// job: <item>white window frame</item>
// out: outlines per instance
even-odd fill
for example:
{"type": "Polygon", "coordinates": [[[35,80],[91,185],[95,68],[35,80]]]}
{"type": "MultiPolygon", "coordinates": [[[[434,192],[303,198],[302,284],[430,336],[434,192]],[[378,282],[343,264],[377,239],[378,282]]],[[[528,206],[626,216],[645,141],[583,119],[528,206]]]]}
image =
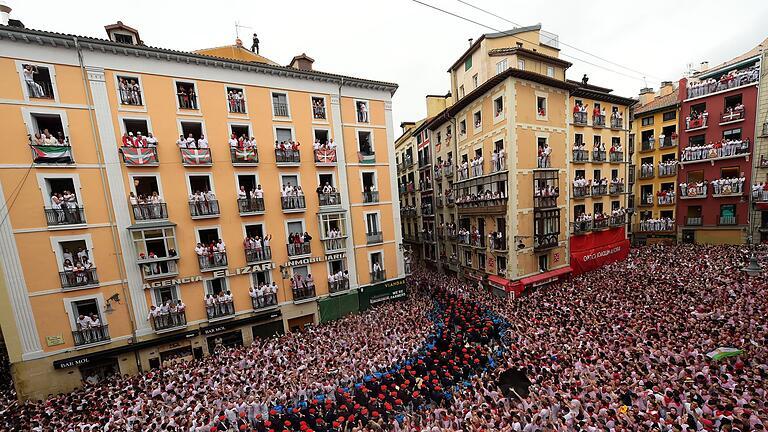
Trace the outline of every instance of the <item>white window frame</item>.
{"type": "MultiPolygon", "coordinates": [[[[141,76],[142,75],[129,73],[122,73],[116,70],[113,74],[113,81],[115,90],[116,100],[118,108],[118,111],[133,112],[147,112],[147,106],[143,83],[141,76]],[[122,77],[134,79],[138,81],[142,95],[142,99],[143,105],[138,106],[132,105],[123,105],[120,100],[119,78],[122,77]]],[[[177,93],[174,89],[174,95],[177,93]]]]}
{"type": "Polygon", "coordinates": [[[231,291],[229,281],[227,277],[208,277],[203,279],[201,284],[203,291],[203,299],[205,299],[208,294],[213,294],[213,292],[209,292],[208,287],[209,282],[217,279],[221,279],[225,282],[223,284],[224,288],[223,292],[231,291]]]}
{"type": "MultiPolygon", "coordinates": [[[[26,61],[20,60],[16,60],[15,63],[16,68],[25,101],[30,102],[32,98],[29,95],[29,90],[24,79],[23,70],[23,64],[32,64],[39,67],[43,67],[47,68],[50,75],[53,94],[53,102],[60,103],[59,93],[57,87],[55,65],[41,62],[26,61]]],[[[39,99],[35,98],[33,99],[37,100],[39,99]]]]}
{"type": "Polygon", "coordinates": [[[478,88],[479,86],[479,75],[480,74],[476,73],[472,76],[472,82],[474,89],[478,88]]]}
{"type": "Polygon", "coordinates": [[[265,221],[253,222],[246,222],[242,223],[242,234],[243,240],[247,234],[247,227],[252,226],[260,225],[262,229],[262,233],[266,234],[270,234],[267,232],[266,225],[266,219],[265,221]]]}
{"type": "MultiPolygon", "coordinates": [[[[256,186],[260,185],[260,180],[258,171],[245,171],[241,172],[240,171],[233,173],[235,189],[235,197],[240,189],[240,181],[239,176],[254,176],[256,182],[256,186]]],[[[263,188],[262,186],[262,190],[264,190],[263,188]]],[[[218,194],[217,197],[218,199],[218,194]]]]}
{"type": "MultiPolygon", "coordinates": [[[[328,127],[313,127],[312,130],[312,141],[314,144],[315,136],[315,132],[318,131],[323,131],[327,132],[328,138],[328,140],[333,139],[332,132],[332,130],[328,127]]],[[[337,146],[337,153],[339,151],[337,146]]],[[[314,160],[314,155],[313,158],[314,160]]]]}
{"type": "MultiPolygon", "coordinates": [[[[277,121],[284,122],[292,121],[292,112],[290,100],[290,96],[287,90],[270,89],[269,95],[270,101],[271,112],[273,121],[277,121]],[[277,116],[275,115],[274,96],[276,94],[281,94],[285,95],[288,112],[288,116],[284,117],[277,116]]],[[[295,140],[295,134],[294,137],[295,140]]]]}
{"type": "Polygon", "coordinates": [[[369,232],[368,221],[368,215],[376,215],[376,223],[380,232],[383,234],[381,213],[378,209],[373,211],[363,212],[363,220],[365,227],[365,231],[366,235],[372,234],[374,233],[369,232]]]}
{"type": "Polygon", "coordinates": [[[376,254],[380,254],[381,256],[381,262],[382,270],[386,271],[387,270],[385,266],[385,257],[384,250],[382,249],[377,249],[372,251],[368,251],[367,255],[368,261],[368,270],[369,276],[373,270],[372,266],[373,262],[372,257],[376,254]]]}
{"type": "Polygon", "coordinates": [[[536,91],[535,94],[536,99],[535,112],[537,120],[547,121],[549,112],[548,95],[547,93],[536,91]],[[545,115],[540,117],[538,110],[538,99],[543,97],[545,106],[545,115]]]}
{"type": "Polygon", "coordinates": [[[373,184],[375,191],[379,191],[378,178],[377,171],[375,170],[360,170],[359,178],[360,180],[361,189],[361,193],[364,193],[364,188],[363,175],[367,173],[372,173],[373,175],[373,184]]]}
{"type": "Polygon", "coordinates": [[[555,69],[554,67],[550,65],[546,65],[546,75],[549,77],[554,78],[555,74],[555,69]]]}
{"type": "Polygon", "coordinates": [[[232,126],[248,127],[248,138],[250,139],[251,136],[255,137],[254,128],[249,121],[242,122],[234,121],[227,121],[227,128],[228,134],[226,138],[227,142],[230,138],[232,133],[232,126]]]}
{"type": "Polygon", "coordinates": [[[508,69],[508,63],[506,58],[503,59],[496,63],[496,73],[497,75],[504,72],[504,71],[508,69]]]}
{"type": "MultiPolygon", "coordinates": [[[[203,136],[208,137],[205,121],[202,119],[197,119],[177,118],[177,125],[178,131],[177,136],[183,135],[186,140],[187,136],[183,132],[182,123],[199,123],[201,126],[201,132],[203,136]]],[[[174,138],[174,146],[176,140],[174,138]]],[[[210,140],[209,143],[210,146],[210,140]]]]}
{"type": "Polygon", "coordinates": [[[158,302],[157,294],[160,289],[166,288],[170,288],[174,290],[177,300],[183,300],[182,295],[182,291],[179,284],[171,284],[173,285],[153,288],[152,287],[150,295],[152,303],[156,308],[162,306],[158,302]]]}
{"type": "Polygon", "coordinates": [[[371,116],[371,105],[369,100],[365,99],[354,99],[354,105],[353,105],[355,116],[355,123],[359,124],[368,125],[373,124],[371,116]],[[367,112],[368,114],[368,122],[362,122],[358,121],[357,112],[357,106],[359,102],[361,102],[365,103],[367,112]]]}
{"type": "Polygon", "coordinates": [[[160,174],[152,172],[150,173],[129,173],[129,183],[130,191],[134,193],[134,195],[138,196],[135,186],[134,179],[144,177],[154,177],[158,186],[158,193],[160,196],[161,200],[163,200],[164,192],[163,194],[162,178],[160,174]]]}
{"type": "Polygon", "coordinates": [[[473,131],[475,134],[479,132],[482,132],[483,128],[482,120],[483,122],[482,106],[480,106],[480,107],[472,111],[472,117],[473,131]],[[478,128],[475,121],[475,117],[478,113],[480,116],[480,125],[478,128]]]}
{"type": "Polygon", "coordinates": [[[464,138],[468,135],[468,129],[466,125],[466,115],[464,119],[459,120],[459,126],[458,124],[459,132],[458,130],[459,137],[464,138]],[[461,128],[461,123],[464,122],[464,130],[462,133],[461,128]]]}
{"type": "Polygon", "coordinates": [[[319,230],[321,241],[330,238],[325,235],[325,225],[329,223],[329,218],[335,216],[334,219],[339,222],[339,228],[341,232],[343,238],[347,238],[349,235],[346,228],[347,217],[346,212],[336,212],[332,213],[324,213],[318,214],[318,218],[319,230]]]}
{"type": "Polygon", "coordinates": [[[500,122],[505,119],[505,117],[507,106],[503,92],[498,92],[492,96],[493,123],[494,125],[500,122]],[[496,116],[496,101],[501,97],[502,105],[502,110],[500,114],[496,116]]]}
{"type": "Polygon", "coordinates": [[[62,299],[64,306],[65,313],[67,314],[71,330],[72,332],[77,331],[77,326],[76,321],[78,317],[74,316],[73,304],[77,302],[91,300],[96,300],[99,313],[99,318],[103,325],[109,325],[106,312],[103,309],[106,304],[102,293],[96,293],[77,297],[66,297],[62,299]]]}
{"type": "Polygon", "coordinates": [[[297,223],[295,222],[301,223],[302,227],[302,235],[304,232],[308,232],[307,225],[304,219],[305,218],[298,218],[296,219],[285,219],[284,223],[285,243],[288,244],[288,239],[291,232],[290,233],[289,227],[288,229],[290,223],[297,223]]]}
{"type": "Polygon", "coordinates": [[[73,191],[76,195],[79,206],[83,207],[85,206],[84,199],[82,192],[82,186],[80,182],[79,174],[68,174],[48,173],[44,174],[38,173],[37,176],[38,185],[42,196],[45,209],[50,209],[50,198],[51,194],[46,179],[71,179],[75,190],[73,191]]]}
{"type": "Polygon", "coordinates": [[[318,171],[316,177],[318,186],[321,187],[325,186],[323,185],[325,184],[321,184],[320,176],[323,175],[325,176],[330,175],[332,180],[331,185],[333,187],[337,190],[337,193],[339,191],[339,187],[337,183],[337,177],[335,171],[318,171]]]}
{"type": "MultiPolygon", "coordinates": [[[[329,124],[330,110],[328,103],[328,99],[325,95],[317,94],[309,94],[310,113],[312,117],[312,123],[329,124]],[[323,99],[323,103],[325,108],[326,118],[324,119],[316,119],[312,110],[313,106],[312,102],[313,98],[323,99]]],[[[330,139],[330,133],[329,136],[330,139]]]]}
{"type": "Polygon", "coordinates": [[[201,115],[201,103],[199,91],[196,80],[173,79],[173,95],[175,100],[176,106],[177,115],[201,115]],[[185,111],[181,111],[181,109],[178,97],[178,83],[188,84],[192,84],[197,98],[197,110],[185,109],[185,111]]]}
{"type": "Polygon", "coordinates": [[[187,190],[187,198],[194,192],[191,188],[191,182],[190,180],[192,176],[199,177],[208,177],[209,181],[210,191],[213,192],[218,201],[218,196],[216,192],[215,187],[213,180],[213,174],[210,172],[189,172],[185,173],[185,177],[187,190]]]}
{"type": "MultiPolygon", "coordinates": [[[[145,121],[147,124],[148,133],[152,132],[154,136],[154,131],[152,127],[151,117],[147,116],[120,115],[118,115],[119,124],[121,133],[120,137],[127,133],[124,121],[127,120],[132,121],[130,120],[137,121],[145,121]]],[[[118,142],[118,145],[122,146],[122,142],[118,142]]]]}
{"type": "MultiPolygon", "coordinates": [[[[195,226],[194,229],[196,242],[194,243],[200,243],[200,231],[203,230],[207,230],[216,229],[218,234],[217,238],[219,239],[223,239],[223,235],[221,225],[216,224],[218,225],[213,225],[195,226]]],[[[225,243],[226,245],[226,240],[225,243]]]]}
{"type": "Polygon", "coordinates": [[[525,59],[518,58],[517,61],[517,68],[521,70],[525,70],[525,59]]]}
{"type": "Polygon", "coordinates": [[[233,84],[225,84],[223,89],[224,95],[225,108],[227,113],[228,117],[241,118],[249,118],[250,111],[248,108],[246,87],[233,84]],[[228,92],[229,88],[233,88],[242,90],[243,96],[243,101],[246,111],[245,113],[234,113],[229,110],[228,97],[228,92]]]}
{"type": "Polygon", "coordinates": [[[279,173],[279,189],[275,192],[277,192],[278,196],[281,196],[281,192],[284,185],[283,179],[286,177],[296,177],[296,183],[294,187],[298,186],[302,186],[302,190],[304,191],[305,198],[307,194],[302,185],[301,180],[301,176],[299,172],[293,173],[279,173]]]}
{"type": "Polygon", "coordinates": [[[37,132],[35,129],[35,122],[32,117],[37,114],[42,115],[58,115],[62,124],[63,134],[70,139],[70,145],[73,151],[73,159],[76,160],[74,156],[74,147],[70,134],[68,117],[66,111],[58,109],[38,108],[39,107],[32,108],[22,107],[22,116],[28,133],[32,138],[37,132]]]}
{"type": "Polygon", "coordinates": [[[370,143],[372,152],[376,155],[376,151],[374,135],[374,130],[365,128],[355,128],[356,153],[360,151],[360,139],[359,132],[368,132],[370,137],[370,143]]]}
{"type": "Polygon", "coordinates": [[[270,142],[270,146],[274,148],[274,141],[278,141],[277,133],[277,129],[289,129],[291,132],[291,139],[295,141],[296,140],[296,136],[295,129],[293,125],[273,125],[273,139],[271,144],[270,142]]]}
{"type": "Polygon", "coordinates": [[[88,253],[90,263],[95,268],[97,267],[96,263],[92,238],[91,233],[86,234],[66,236],[54,236],[49,238],[57,263],[58,270],[59,272],[63,271],[63,251],[61,247],[62,242],[84,241],[86,245],[86,249],[88,253]]]}

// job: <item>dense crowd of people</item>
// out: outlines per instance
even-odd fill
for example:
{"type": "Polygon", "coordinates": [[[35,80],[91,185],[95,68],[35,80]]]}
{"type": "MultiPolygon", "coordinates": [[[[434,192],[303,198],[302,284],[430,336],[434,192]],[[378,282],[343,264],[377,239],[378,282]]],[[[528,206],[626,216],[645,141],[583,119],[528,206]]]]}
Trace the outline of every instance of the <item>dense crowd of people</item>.
{"type": "Polygon", "coordinates": [[[755,65],[748,68],[731,71],[723,75],[719,79],[711,78],[699,81],[690,80],[686,86],[687,94],[687,98],[699,97],[704,95],[737,87],[758,81],[759,77],[759,66],[755,65]]]}
{"type": "MultiPolygon", "coordinates": [[[[416,269],[409,280],[409,298],[295,333],[255,341],[250,347],[227,348],[200,360],[184,360],[135,376],[114,376],[97,383],[85,382],[82,390],[18,404],[10,391],[2,394],[0,422],[10,430],[51,431],[183,431],[202,432],[245,431],[360,432],[389,430],[400,432],[479,431],[523,432],[574,431],[744,432],[765,430],[768,374],[767,277],[747,275],[740,270],[747,262],[751,250],[745,246],[657,245],[632,250],[629,258],[564,282],[542,287],[518,298],[499,298],[481,287],[436,272],[416,269]],[[510,371],[523,374],[530,383],[508,389],[501,378],[510,371]]],[[[765,268],[766,248],[756,250],[765,268]]]]}
{"type": "Polygon", "coordinates": [[[749,152],[750,139],[724,139],[713,143],[711,142],[705,145],[692,145],[684,148],[681,155],[682,161],[690,161],[710,159],[735,156],[749,152]]]}

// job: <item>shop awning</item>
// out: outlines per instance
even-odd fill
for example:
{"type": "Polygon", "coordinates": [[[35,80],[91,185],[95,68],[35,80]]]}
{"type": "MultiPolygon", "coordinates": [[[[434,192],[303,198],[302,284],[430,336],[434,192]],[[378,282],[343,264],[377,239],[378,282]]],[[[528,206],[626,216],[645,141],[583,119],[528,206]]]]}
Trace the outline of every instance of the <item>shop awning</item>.
{"type": "Polygon", "coordinates": [[[500,289],[505,289],[511,282],[508,280],[500,276],[494,275],[489,275],[487,279],[490,284],[500,289]]]}
{"type": "Polygon", "coordinates": [[[521,279],[520,283],[525,286],[526,289],[543,285],[553,282],[557,280],[562,276],[569,274],[573,272],[573,269],[569,266],[564,267],[547,272],[538,274],[530,277],[521,279]]]}
{"type": "Polygon", "coordinates": [[[768,202],[756,202],[755,204],[757,209],[763,211],[764,211],[768,210],[768,202]]]}

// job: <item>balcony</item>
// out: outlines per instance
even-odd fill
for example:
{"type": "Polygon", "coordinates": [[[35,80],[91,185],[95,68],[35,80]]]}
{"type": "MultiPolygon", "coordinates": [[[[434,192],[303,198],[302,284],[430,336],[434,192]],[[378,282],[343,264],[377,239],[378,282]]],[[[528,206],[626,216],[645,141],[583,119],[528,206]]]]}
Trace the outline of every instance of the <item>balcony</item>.
{"type": "Polygon", "coordinates": [[[176,275],[178,274],[178,256],[147,258],[143,258],[141,255],[137,261],[137,263],[141,268],[144,279],[148,280],[164,278],[176,275]]]}
{"type": "Polygon", "coordinates": [[[76,207],[64,207],[56,209],[49,208],[45,208],[44,211],[46,218],[48,227],[62,227],[72,225],[81,225],[86,224],[86,220],[83,206],[78,206],[76,207]]]}
{"type": "Polygon", "coordinates": [[[182,164],[187,167],[210,166],[212,165],[212,156],[210,148],[203,148],[199,149],[193,148],[179,148],[182,164]]]}
{"type": "Polygon", "coordinates": [[[370,277],[371,283],[386,281],[386,271],[383,269],[380,270],[376,271],[371,271],[370,273],[370,277]]]}
{"type": "Polygon", "coordinates": [[[590,195],[590,187],[588,186],[573,186],[573,190],[572,195],[573,198],[582,198],[586,197],[590,195]]]}
{"type": "Polygon", "coordinates": [[[574,125],[582,126],[587,125],[587,113],[585,112],[574,112],[573,115],[573,121],[574,125]]]}
{"type": "Polygon", "coordinates": [[[443,168],[443,172],[446,177],[453,177],[454,173],[454,166],[451,161],[448,161],[448,164],[443,168]]]}
{"type": "Polygon", "coordinates": [[[436,240],[434,233],[427,231],[422,231],[422,236],[425,242],[434,243],[436,240]]]}
{"type": "Polygon", "coordinates": [[[718,220],[718,224],[723,226],[736,225],[737,223],[737,216],[735,215],[729,216],[721,215],[718,220]]]}
{"type": "Polygon", "coordinates": [[[107,341],[111,340],[108,329],[108,325],[101,325],[101,326],[84,329],[79,329],[72,332],[75,346],[83,346],[107,341]]]}
{"type": "Polygon", "coordinates": [[[244,248],[247,265],[248,264],[254,264],[262,262],[270,261],[272,259],[271,246],[265,246],[261,248],[244,248]]]}
{"type": "Polygon", "coordinates": [[[595,162],[605,162],[606,160],[606,151],[604,150],[593,150],[592,153],[592,161],[595,162]]]}
{"type": "Polygon", "coordinates": [[[99,284],[96,268],[90,268],[88,269],[79,269],[59,272],[62,289],[66,290],[71,289],[77,289],[90,286],[95,286],[99,284]]]}
{"type": "Polygon", "coordinates": [[[168,218],[167,208],[166,203],[151,203],[147,204],[135,204],[131,205],[134,221],[138,222],[145,221],[162,220],[168,218]]]}
{"type": "Polygon", "coordinates": [[[156,147],[136,147],[122,146],[120,151],[124,165],[127,167],[158,166],[159,164],[158,152],[156,147]]]}
{"type": "Polygon", "coordinates": [[[239,198],[237,201],[240,215],[256,214],[260,214],[265,212],[265,204],[263,198],[239,198]]]}
{"type": "Polygon", "coordinates": [[[674,221],[671,219],[649,219],[640,222],[637,226],[637,231],[645,233],[670,233],[675,231],[676,227],[674,221]]]}
{"type": "Polygon", "coordinates": [[[436,207],[439,208],[443,208],[444,206],[444,204],[443,197],[439,196],[437,197],[436,198],[436,207]]]}
{"type": "Polygon", "coordinates": [[[611,164],[612,163],[620,163],[624,162],[623,157],[623,153],[620,151],[611,151],[609,155],[611,164]]]}
{"type": "Polygon", "coordinates": [[[491,251],[499,253],[503,253],[508,251],[508,247],[507,243],[506,238],[502,237],[500,238],[494,236],[491,242],[489,242],[491,251]]]}
{"type": "Polygon", "coordinates": [[[333,294],[349,290],[349,279],[343,279],[336,281],[328,281],[328,287],[329,293],[333,294]]]}
{"type": "Polygon", "coordinates": [[[609,218],[601,215],[599,215],[593,219],[592,226],[593,231],[601,230],[609,228],[609,218]]]}
{"type": "Polygon", "coordinates": [[[611,183],[609,186],[609,194],[612,195],[616,195],[624,193],[625,189],[625,187],[624,183],[611,183]]]}
{"type": "Polygon", "coordinates": [[[558,206],[557,201],[559,194],[547,196],[534,196],[534,209],[542,209],[555,208],[558,206]]]}
{"type": "Polygon", "coordinates": [[[589,153],[587,150],[579,149],[574,149],[573,152],[573,162],[576,163],[585,163],[589,161],[589,153]]]}
{"type": "Polygon", "coordinates": [[[642,165],[641,168],[639,177],[641,180],[644,179],[651,179],[656,176],[655,175],[655,168],[654,166],[642,165]]]}
{"type": "Polygon", "coordinates": [[[613,215],[609,217],[609,226],[612,227],[617,227],[622,226],[626,224],[626,214],[622,214],[620,215],[613,215]]]}
{"type": "Polygon", "coordinates": [[[641,198],[640,203],[639,201],[638,206],[643,207],[652,207],[654,204],[654,195],[651,193],[645,193],[641,198]]]}
{"type": "Polygon", "coordinates": [[[443,169],[440,167],[436,166],[434,172],[434,179],[436,180],[440,180],[442,177],[443,173],[443,169]]]}
{"type": "Polygon", "coordinates": [[[749,155],[750,140],[747,139],[743,140],[723,143],[721,147],[704,146],[688,147],[684,148],[681,153],[682,158],[680,163],[683,165],[702,162],[710,162],[714,166],[714,161],[744,157],[746,159],[749,155]]]}
{"type": "Polygon", "coordinates": [[[255,296],[251,295],[252,308],[255,310],[259,310],[273,307],[278,305],[277,293],[263,293],[255,296]]]}
{"type": "Polygon", "coordinates": [[[326,238],[321,240],[323,244],[325,253],[328,254],[336,252],[346,250],[346,237],[336,237],[334,238],[326,238]]]}
{"type": "Polygon", "coordinates": [[[287,248],[288,256],[291,257],[306,255],[311,255],[311,243],[291,243],[287,244],[287,248]]]}
{"type": "Polygon", "coordinates": [[[453,207],[455,204],[455,197],[452,195],[446,197],[446,205],[449,207],[453,207]]]}
{"type": "Polygon", "coordinates": [[[702,217],[698,216],[700,217],[687,217],[686,220],[686,226],[701,226],[702,224],[702,217]]]}
{"type": "Polygon", "coordinates": [[[198,255],[198,260],[200,271],[209,271],[226,267],[228,263],[227,262],[227,256],[226,252],[213,252],[212,254],[206,255],[198,255]]]}
{"type": "Polygon", "coordinates": [[[414,217],[418,214],[415,208],[409,208],[411,207],[405,208],[406,207],[402,208],[401,209],[401,215],[405,217],[414,217]]]}
{"type": "Polygon", "coordinates": [[[593,115],[593,127],[605,127],[605,116],[603,115],[593,115]]]}
{"type": "Polygon", "coordinates": [[[273,115],[276,117],[290,117],[288,104],[285,102],[279,102],[273,101],[273,115]]]}
{"type": "Polygon", "coordinates": [[[590,219],[574,222],[571,223],[572,234],[577,235],[584,234],[590,232],[592,229],[592,220],[590,219]]]}
{"type": "Polygon", "coordinates": [[[686,117],[686,124],[685,129],[688,133],[688,131],[694,131],[704,129],[708,127],[708,115],[702,115],[698,118],[693,119],[686,117]]]}
{"type": "Polygon", "coordinates": [[[367,244],[371,244],[382,243],[383,241],[383,233],[380,231],[376,232],[367,232],[366,234],[366,238],[367,244]]]}
{"type": "Polygon", "coordinates": [[[207,317],[208,321],[217,321],[227,319],[233,317],[235,313],[235,310],[233,301],[226,301],[210,300],[205,302],[206,312],[207,317]]]}
{"type": "Polygon", "coordinates": [[[687,185],[683,183],[680,187],[680,199],[701,199],[706,198],[707,194],[707,188],[706,184],[699,185],[692,183],[687,185]]]}
{"type": "Polygon", "coordinates": [[[677,163],[676,162],[667,164],[663,163],[659,163],[658,168],[659,173],[659,177],[671,177],[677,175],[677,163]]]}
{"type": "Polygon", "coordinates": [[[431,158],[430,156],[427,156],[423,157],[418,157],[418,165],[419,169],[428,167],[432,163],[431,158]]]}
{"type": "Polygon", "coordinates": [[[330,193],[319,193],[318,195],[319,201],[319,205],[322,207],[332,206],[336,207],[341,205],[341,194],[337,192],[332,192],[330,193]]]}
{"type": "Polygon", "coordinates": [[[363,192],[363,203],[378,203],[379,201],[379,191],[372,191],[368,190],[363,192]]]}
{"type": "Polygon", "coordinates": [[[244,148],[230,147],[230,151],[231,161],[233,165],[240,166],[253,166],[258,164],[259,158],[258,151],[256,147],[248,147],[244,148]]]}
{"type": "Polygon", "coordinates": [[[534,234],[534,251],[538,251],[550,249],[558,246],[559,242],[558,238],[560,233],[551,233],[549,234],[534,234]]]}
{"type": "MultiPolygon", "coordinates": [[[[544,169],[551,168],[551,157],[548,155],[545,156],[543,155],[537,157],[537,168],[544,169]]],[[[498,167],[492,167],[492,172],[497,172],[502,170],[503,168],[497,163],[498,167]]]]}
{"type": "Polygon", "coordinates": [[[370,164],[372,164],[376,162],[375,154],[376,153],[370,150],[366,150],[368,151],[359,151],[358,154],[358,159],[359,163],[370,164]]]}
{"type": "Polygon", "coordinates": [[[649,152],[654,150],[656,142],[655,138],[651,138],[649,139],[641,142],[641,147],[640,152],[649,152]]]}
{"type": "Polygon", "coordinates": [[[316,290],[315,286],[313,282],[308,282],[306,286],[293,287],[292,291],[293,295],[293,302],[300,302],[306,300],[311,299],[316,297],[316,290]]]}
{"type": "Polygon", "coordinates": [[[672,192],[663,191],[662,194],[657,196],[657,202],[659,206],[664,206],[675,205],[676,203],[676,195],[672,192]]]}
{"type": "Polygon", "coordinates": [[[318,149],[314,151],[314,161],[316,166],[335,166],[337,163],[337,156],[336,149],[318,149]]]}
{"type": "Polygon", "coordinates": [[[755,70],[745,69],[733,71],[735,78],[725,78],[711,84],[707,82],[695,82],[693,88],[692,86],[686,94],[688,99],[704,96],[709,94],[741,87],[753,84],[759,80],[760,74],[755,70]]]}
{"type": "Polygon", "coordinates": [[[306,208],[305,196],[301,195],[299,196],[287,196],[281,198],[281,206],[284,213],[288,213],[303,212],[306,208]]]}
{"type": "Polygon", "coordinates": [[[30,144],[33,162],[37,164],[66,165],[74,164],[71,147],[67,142],[66,144],[38,145],[30,144]]]}
{"type": "Polygon", "coordinates": [[[661,139],[660,145],[660,149],[665,149],[672,148],[676,146],[678,141],[677,134],[673,134],[673,136],[666,136],[661,139]]]}
{"type": "Polygon", "coordinates": [[[216,217],[220,214],[218,202],[217,200],[199,200],[195,201],[189,201],[190,216],[194,219],[198,219],[205,218],[216,217]]]}
{"type": "Polygon", "coordinates": [[[709,183],[712,185],[712,197],[717,198],[738,196],[742,196],[744,193],[744,183],[730,179],[716,179],[709,183]]]}
{"type": "Polygon", "coordinates": [[[179,312],[171,312],[163,314],[158,313],[157,315],[151,317],[151,323],[154,331],[158,333],[165,332],[175,329],[183,328],[187,326],[187,321],[185,311],[179,312]]]}
{"type": "Polygon", "coordinates": [[[764,156],[766,155],[761,155],[759,161],[759,163],[758,167],[761,168],[768,168],[768,157],[764,156]]]}
{"type": "Polygon", "coordinates": [[[326,108],[324,105],[315,105],[313,102],[313,118],[316,120],[325,120],[327,119],[326,108]]]}
{"type": "Polygon", "coordinates": [[[623,129],[623,119],[614,117],[612,117],[610,121],[610,125],[611,129],[623,129]]]}
{"type": "Polygon", "coordinates": [[[300,153],[298,150],[286,149],[275,149],[275,155],[276,163],[281,166],[294,166],[300,164],[300,153]]]}
{"type": "Polygon", "coordinates": [[[607,195],[608,193],[608,185],[593,185],[591,189],[591,195],[594,196],[598,196],[607,195]]]}

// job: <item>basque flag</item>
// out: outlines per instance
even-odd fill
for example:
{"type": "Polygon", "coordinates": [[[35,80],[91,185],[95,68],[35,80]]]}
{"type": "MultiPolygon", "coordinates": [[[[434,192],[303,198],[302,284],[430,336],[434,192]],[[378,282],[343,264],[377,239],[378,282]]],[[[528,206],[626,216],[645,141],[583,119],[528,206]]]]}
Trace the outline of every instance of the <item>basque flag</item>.
{"type": "Polygon", "coordinates": [[[317,162],[322,163],[336,163],[336,149],[318,149],[316,152],[316,158],[317,162]]]}
{"type": "Polygon", "coordinates": [[[243,162],[258,162],[258,153],[255,148],[251,147],[252,148],[232,148],[231,151],[233,156],[233,160],[243,162]]]}
{"type": "Polygon", "coordinates": [[[158,162],[157,152],[155,148],[124,147],[123,147],[121,150],[122,152],[124,161],[126,165],[131,165],[135,166],[140,165],[144,165],[157,164],[158,162]]]}
{"type": "Polygon", "coordinates": [[[193,165],[203,165],[212,163],[212,159],[210,149],[206,148],[202,149],[196,149],[180,148],[181,152],[182,160],[184,164],[193,165]]]}

